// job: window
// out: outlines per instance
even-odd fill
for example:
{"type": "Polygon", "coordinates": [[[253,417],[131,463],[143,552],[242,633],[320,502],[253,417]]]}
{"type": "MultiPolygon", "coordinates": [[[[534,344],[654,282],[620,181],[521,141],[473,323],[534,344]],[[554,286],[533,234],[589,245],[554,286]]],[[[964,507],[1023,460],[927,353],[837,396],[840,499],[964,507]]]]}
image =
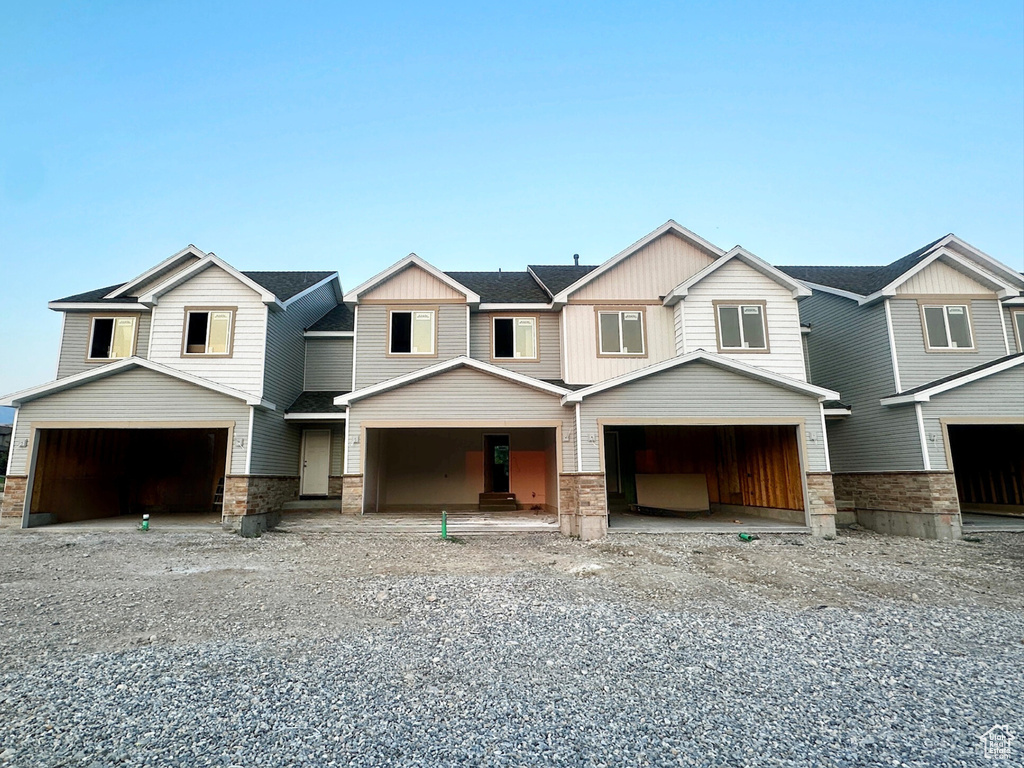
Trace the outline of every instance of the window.
{"type": "Polygon", "coordinates": [[[718,345],[720,351],[768,351],[768,346],[764,303],[755,304],[717,304],[718,345]]]}
{"type": "Polygon", "coordinates": [[[493,321],[493,345],[492,356],[496,359],[515,359],[534,360],[538,359],[536,336],[536,317],[495,317],[493,321]]]}
{"type": "Polygon", "coordinates": [[[130,357],[134,352],[137,322],[137,317],[131,316],[123,317],[92,317],[88,352],[88,360],[110,360],[130,357]]]}
{"type": "Polygon", "coordinates": [[[1013,327],[1016,338],[1018,352],[1024,351],[1024,310],[1014,310],[1011,314],[1013,327]]]}
{"type": "Polygon", "coordinates": [[[944,305],[940,306],[926,306],[922,308],[924,321],[927,349],[934,350],[973,349],[973,344],[968,306],[964,305],[944,305]]]}
{"type": "Polygon", "coordinates": [[[599,343],[599,350],[601,355],[632,355],[641,356],[645,354],[643,312],[638,310],[624,310],[622,311],[602,311],[598,313],[599,343]]]}
{"type": "Polygon", "coordinates": [[[208,310],[186,310],[186,317],[184,354],[188,355],[227,356],[231,355],[234,309],[210,309],[208,310]]]}
{"type": "Polygon", "coordinates": [[[390,312],[390,329],[389,350],[390,354],[403,355],[434,355],[434,344],[435,310],[395,310],[390,312]]]}

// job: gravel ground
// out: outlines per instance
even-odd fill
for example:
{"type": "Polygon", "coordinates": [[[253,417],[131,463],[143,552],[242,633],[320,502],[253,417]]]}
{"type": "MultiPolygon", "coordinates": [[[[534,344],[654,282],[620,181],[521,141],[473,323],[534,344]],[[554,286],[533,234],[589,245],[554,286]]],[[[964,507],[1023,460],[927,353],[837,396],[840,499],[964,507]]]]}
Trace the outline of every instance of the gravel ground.
{"type": "Polygon", "coordinates": [[[455,544],[415,536],[342,535],[292,522],[261,539],[247,540],[218,533],[0,531],[0,766],[678,766],[992,766],[1024,763],[1024,534],[984,534],[975,542],[928,542],[847,531],[831,543],[800,536],[767,536],[749,545],[729,536],[616,536],[590,545],[551,535],[472,537],[455,544]],[[984,758],[979,737],[994,724],[1007,724],[1018,734],[1010,761],[984,758]]]}

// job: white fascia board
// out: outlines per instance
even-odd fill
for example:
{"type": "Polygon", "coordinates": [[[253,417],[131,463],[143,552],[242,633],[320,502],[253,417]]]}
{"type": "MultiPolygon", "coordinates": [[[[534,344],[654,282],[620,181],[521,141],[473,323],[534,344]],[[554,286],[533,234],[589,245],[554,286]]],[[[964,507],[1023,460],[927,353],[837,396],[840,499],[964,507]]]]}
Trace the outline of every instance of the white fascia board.
{"type": "Polygon", "coordinates": [[[354,338],[354,331],[305,331],[303,335],[307,338],[354,338]]]}
{"type": "Polygon", "coordinates": [[[569,296],[581,287],[606,272],[662,235],[671,232],[719,257],[725,255],[725,251],[687,229],[671,219],[664,224],[606,261],[596,268],[554,296],[553,301],[559,305],[567,303],[569,296]]]}
{"type": "Polygon", "coordinates": [[[410,253],[408,256],[361,284],[344,295],[343,299],[345,303],[358,302],[359,296],[366,291],[385,281],[408,267],[415,265],[466,297],[468,304],[480,304],[480,296],[432,265],[427,262],[414,253],[410,253]]]}
{"type": "Polygon", "coordinates": [[[738,259],[760,273],[791,291],[794,298],[811,295],[812,291],[804,284],[781,271],[737,245],[727,253],[673,288],[665,297],[662,303],[666,306],[673,306],[687,296],[689,289],[703,280],[734,259],[738,259]]]}
{"type": "Polygon", "coordinates": [[[244,285],[260,295],[261,300],[273,310],[279,311],[283,310],[284,306],[273,293],[249,278],[214,254],[210,253],[194,264],[173,275],[139,298],[140,303],[151,306],[156,305],[160,296],[185,282],[206,269],[216,266],[229,274],[244,285]]]}
{"type": "Polygon", "coordinates": [[[52,301],[47,304],[49,309],[57,311],[81,311],[104,312],[130,311],[135,312],[150,312],[150,307],[141,303],[121,302],[70,302],[52,301]]]}
{"type": "Polygon", "coordinates": [[[892,396],[880,400],[881,405],[889,406],[930,401],[931,397],[1019,366],[1024,364],[1024,355],[1019,354],[1014,357],[980,371],[973,372],[914,393],[892,396]]]}
{"type": "Polygon", "coordinates": [[[554,295],[547,287],[544,283],[528,265],[527,267],[527,271],[544,292],[550,297],[554,300],[554,295]]]}
{"type": "Polygon", "coordinates": [[[826,417],[847,417],[852,415],[852,408],[823,408],[823,412],[826,417]]]}
{"type": "Polygon", "coordinates": [[[282,303],[282,307],[286,309],[293,303],[325,285],[333,281],[335,283],[334,292],[337,299],[340,304],[342,295],[340,284],[340,280],[337,271],[330,276],[324,279],[295,295],[282,303]]]}
{"type": "Polygon", "coordinates": [[[319,420],[330,421],[345,421],[347,418],[347,413],[285,413],[284,420],[299,421],[319,420]]]}
{"type": "Polygon", "coordinates": [[[825,285],[804,280],[800,280],[800,282],[812,290],[816,290],[849,299],[861,304],[865,298],[863,295],[825,285]]]}
{"type": "Polygon", "coordinates": [[[1024,305],[1024,296],[1017,295],[1019,296],[1004,299],[1002,303],[1009,306],[1019,306],[1024,305]]]}
{"type": "Polygon", "coordinates": [[[76,387],[82,384],[117,374],[128,368],[142,367],[242,401],[249,405],[270,410],[277,410],[275,405],[259,397],[143,358],[131,357],[124,359],[35,387],[1,397],[0,405],[16,407],[24,402],[44,396],[76,387]]]}
{"type": "Polygon", "coordinates": [[[952,233],[939,244],[945,246],[952,242],[971,253],[980,263],[989,268],[995,273],[1002,274],[1011,284],[1015,284],[1024,289],[1024,275],[977,248],[964,241],[952,233]]]}
{"type": "Polygon", "coordinates": [[[838,392],[820,387],[757,367],[699,349],[693,352],[677,357],[625,374],[613,378],[567,394],[562,400],[563,405],[572,402],[580,402],[588,396],[629,383],[633,381],[693,362],[704,362],[724,369],[729,370],[811,396],[817,397],[819,401],[841,399],[838,392]]]}
{"type": "Polygon", "coordinates": [[[964,271],[968,272],[972,278],[992,288],[1001,299],[1016,296],[1020,293],[1018,288],[1006,282],[1001,280],[978,265],[948,249],[940,246],[935,249],[900,276],[878,291],[860,299],[860,304],[870,304],[882,299],[897,296],[897,288],[911,278],[939,259],[949,260],[960,267],[964,271]]]}
{"type": "Polygon", "coordinates": [[[489,311],[551,311],[553,306],[549,303],[480,303],[477,309],[482,312],[489,311]]]}
{"type": "Polygon", "coordinates": [[[105,296],[104,298],[111,299],[122,295],[129,291],[136,286],[145,282],[160,272],[172,267],[177,262],[188,256],[194,256],[200,259],[204,258],[207,254],[191,244],[171,256],[105,296]]]}
{"type": "Polygon", "coordinates": [[[352,403],[383,392],[399,388],[413,382],[434,376],[459,367],[468,367],[554,395],[563,396],[570,391],[540,380],[464,356],[459,356],[432,365],[335,398],[334,404],[340,406],[348,406],[352,403]]]}
{"type": "Polygon", "coordinates": [[[811,328],[803,325],[800,326],[800,331],[802,335],[809,335],[811,332],[811,328]]]}

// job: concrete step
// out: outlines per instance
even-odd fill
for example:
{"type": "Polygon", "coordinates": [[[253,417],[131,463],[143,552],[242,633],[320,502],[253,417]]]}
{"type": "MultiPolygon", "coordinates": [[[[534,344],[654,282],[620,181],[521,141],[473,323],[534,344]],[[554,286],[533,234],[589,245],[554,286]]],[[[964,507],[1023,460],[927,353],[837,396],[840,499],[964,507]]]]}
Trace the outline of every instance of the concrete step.
{"type": "Polygon", "coordinates": [[[514,503],[481,503],[478,509],[482,512],[513,512],[518,511],[518,506],[514,503]]]}
{"type": "Polygon", "coordinates": [[[325,498],[323,499],[303,499],[286,502],[280,506],[282,511],[316,511],[335,510],[340,511],[342,507],[342,500],[339,498],[325,498]]]}

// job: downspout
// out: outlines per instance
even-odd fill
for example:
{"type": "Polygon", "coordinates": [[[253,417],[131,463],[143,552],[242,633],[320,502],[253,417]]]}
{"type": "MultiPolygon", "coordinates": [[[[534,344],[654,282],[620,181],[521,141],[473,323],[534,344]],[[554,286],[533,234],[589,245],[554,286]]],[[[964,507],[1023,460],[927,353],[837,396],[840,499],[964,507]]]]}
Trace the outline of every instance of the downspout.
{"type": "Polygon", "coordinates": [[[576,401],[575,408],[575,436],[577,460],[577,472],[583,472],[582,438],[581,429],[581,403],[576,401]]]}
{"type": "Polygon", "coordinates": [[[825,416],[824,411],[824,402],[819,402],[819,406],[822,434],[822,440],[824,452],[825,464],[825,468],[827,472],[831,473],[831,469],[829,449],[825,416]]]}
{"type": "Polygon", "coordinates": [[[922,406],[920,402],[914,402],[923,460],[924,471],[931,471],[931,465],[930,458],[928,453],[922,406]]]}
{"type": "Polygon", "coordinates": [[[891,362],[893,370],[895,390],[898,393],[903,391],[898,366],[898,359],[895,342],[889,299],[887,297],[884,301],[884,309],[887,327],[887,331],[891,355],[891,362]]]}

